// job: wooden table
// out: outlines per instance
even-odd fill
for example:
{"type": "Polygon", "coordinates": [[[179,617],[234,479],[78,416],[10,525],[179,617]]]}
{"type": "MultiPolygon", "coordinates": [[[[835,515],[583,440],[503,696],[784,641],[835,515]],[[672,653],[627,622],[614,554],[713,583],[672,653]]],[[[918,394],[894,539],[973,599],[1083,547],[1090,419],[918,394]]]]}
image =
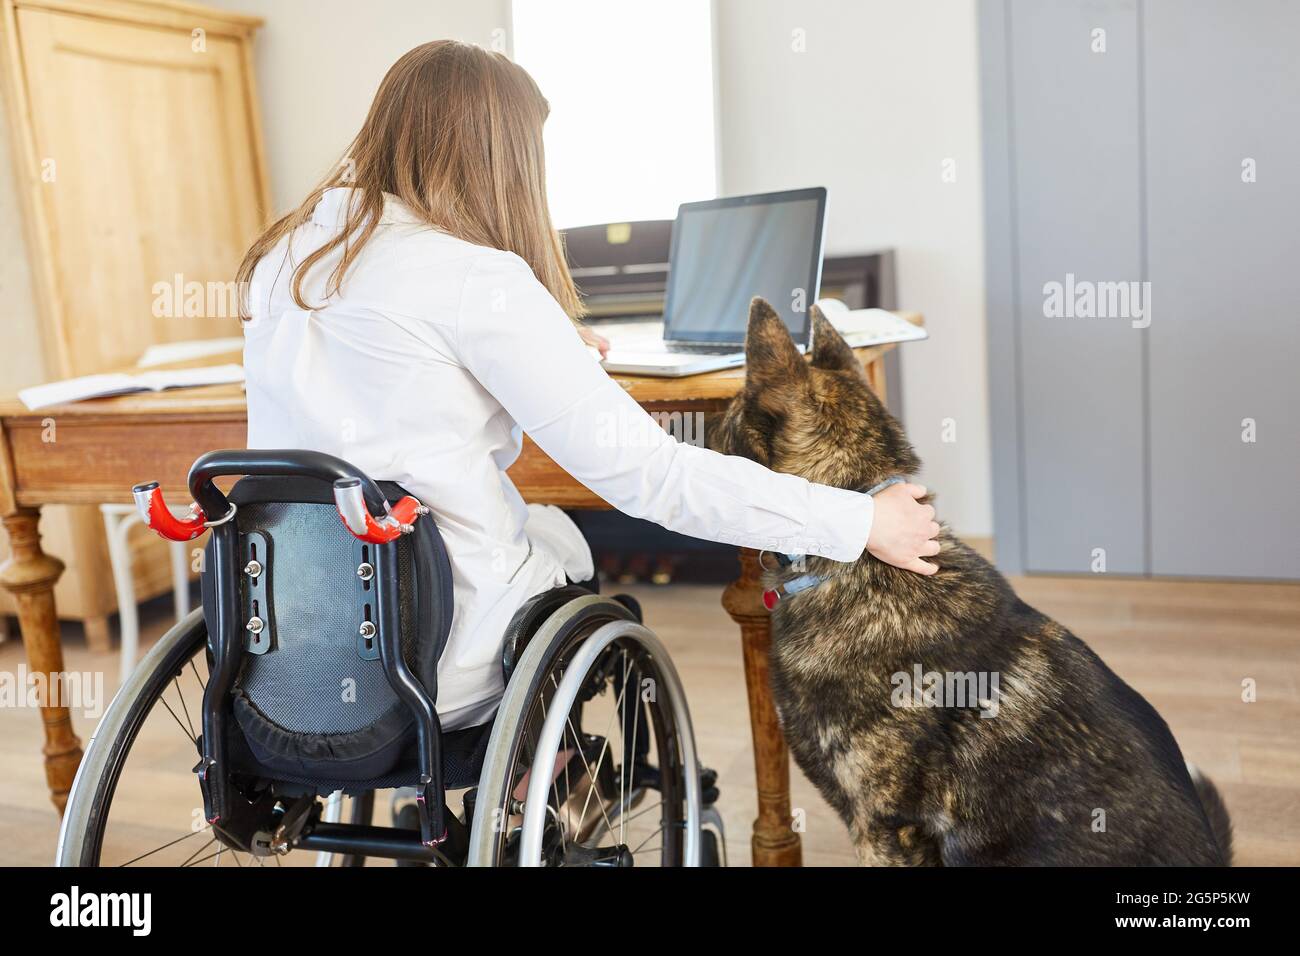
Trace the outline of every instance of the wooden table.
{"type": "MultiPolygon", "coordinates": [[[[64,668],[53,588],[65,565],[41,549],[38,527],[40,508],[47,504],[94,504],[131,501],[130,486],[143,480],[159,480],[174,502],[187,503],[186,479],[191,463],[203,452],[218,448],[243,448],[246,441],[246,402],[241,386],[214,386],[166,392],[128,395],[30,411],[15,398],[0,401],[0,514],[11,544],[11,555],[0,569],[0,585],[15,596],[29,673],[56,674],[64,668]]],[[[788,755],[777,721],[768,679],[769,617],[762,603],[757,553],[741,548],[739,577],[723,591],[722,605],[740,628],[755,760],[758,807],[752,838],[753,864],[795,866],[801,863],[800,835],[791,827],[788,755]]],[[[743,368],[677,379],[615,376],[634,398],[651,413],[704,413],[720,413],[744,383],[743,368]]],[[[572,508],[606,509],[610,506],[571,477],[528,440],[510,475],[526,500],[572,508]]],[[[43,753],[51,800],[61,814],[82,753],[66,707],[48,699],[45,680],[40,703],[45,739],[43,753]]],[[[876,392],[884,395],[884,346],[857,350],[876,392]]],[[[208,357],[203,364],[218,364],[238,356],[208,357]]],[[[909,321],[920,324],[920,315],[905,314],[909,321]]]]}

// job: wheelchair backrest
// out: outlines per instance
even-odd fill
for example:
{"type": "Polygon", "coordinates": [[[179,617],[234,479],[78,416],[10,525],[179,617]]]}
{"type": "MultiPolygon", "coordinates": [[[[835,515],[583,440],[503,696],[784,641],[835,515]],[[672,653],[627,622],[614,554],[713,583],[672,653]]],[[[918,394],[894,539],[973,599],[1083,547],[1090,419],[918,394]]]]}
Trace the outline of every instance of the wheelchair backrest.
{"type": "MultiPolygon", "coordinates": [[[[230,492],[238,538],[237,605],[221,605],[220,576],[210,573],[213,544],[209,543],[203,582],[205,616],[213,632],[218,606],[238,606],[244,644],[242,660],[232,688],[230,706],[246,746],[233,746],[232,762],[242,771],[325,790],[360,784],[389,786],[415,781],[412,747],[416,720],[386,675],[377,637],[379,614],[376,548],[385,547],[357,539],[340,520],[331,482],[311,477],[273,475],[242,477],[230,492]]],[[[417,521],[395,542],[401,656],[430,698],[436,700],[438,661],[450,629],[453,604],[449,562],[432,518],[417,521]]],[[[406,493],[394,483],[377,485],[391,503],[406,493]]]]}

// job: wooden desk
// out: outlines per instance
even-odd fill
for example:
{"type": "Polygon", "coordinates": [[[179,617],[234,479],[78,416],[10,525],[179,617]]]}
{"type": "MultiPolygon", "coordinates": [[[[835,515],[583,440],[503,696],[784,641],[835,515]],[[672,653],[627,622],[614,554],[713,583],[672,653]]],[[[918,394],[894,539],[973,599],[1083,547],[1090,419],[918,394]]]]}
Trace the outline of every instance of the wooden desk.
{"type": "MultiPolygon", "coordinates": [[[[0,401],[0,514],[11,544],[11,556],[0,569],[0,584],[15,596],[30,673],[60,673],[64,667],[53,590],[64,563],[41,550],[38,523],[41,506],[48,504],[96,504],[112,501],[131,502],[130,486],[143,480],[159,480],[177,505],[188,500],[186,480],[191,463],[211,448],[243,448],[246,441],[246,402],[240,386],[209,387],[116,397],[30,411],[15,399],[0,401]]],[[[740,549],[740,576],[722,593],[723,606],[740,627],[756,768],[758,810],[752,841],[754,865],[800,865],[800,835],[791,828],[788,755],[777,721],[768,680],[769,616],[763,606],[756,552],[740,549]]],[[[656,413],[719,413],[742,386],[743,368],[678,379],[618,376],[618,380],[643,407],[656,413]]],[[[510,475],[526,500],[572,508],[606,509],[611,506],[578,483],[528,440],[510,475]]],[[[52,801],[61,814],[82,753],[67,710],[43,696],[40,702],[45,734],[44,761],[52,801]]],[[[885,347],[857,350],[875,390],[883,396],[885,347]]],[[[224,356],[205,359],[207,365],[230,359],[224,356]]],[[[910,313],[905,317],[919,325],[921,317],[910,313]]]]}

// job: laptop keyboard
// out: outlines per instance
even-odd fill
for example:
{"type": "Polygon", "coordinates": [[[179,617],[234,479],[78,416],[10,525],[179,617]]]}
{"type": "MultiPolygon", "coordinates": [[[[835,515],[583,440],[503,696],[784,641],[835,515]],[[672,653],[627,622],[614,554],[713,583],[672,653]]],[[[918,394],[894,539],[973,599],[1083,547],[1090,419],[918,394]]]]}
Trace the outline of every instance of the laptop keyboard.
{"type": "Polygon", "coordinates": [[[724,344],[669,342],[664,342],[664,350],[673,353],[704,354],[711,354],[726,355],[744,351],[743,345],[731,344],[724,344]]]}

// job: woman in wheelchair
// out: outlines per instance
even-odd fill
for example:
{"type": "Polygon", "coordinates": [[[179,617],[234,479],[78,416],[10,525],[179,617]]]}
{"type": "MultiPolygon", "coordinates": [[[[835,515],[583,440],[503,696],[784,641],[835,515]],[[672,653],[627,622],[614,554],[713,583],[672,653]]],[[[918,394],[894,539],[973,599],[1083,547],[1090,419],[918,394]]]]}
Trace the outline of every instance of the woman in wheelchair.
{"type": "Polygon", "coordinates": [[[155,484],[136,486],[137,501],[154,531],[184,541],[211,530],[203,555],[203,606],[159,641],[118,693],[88,748],[68,802],[58,859],[68,865],[362,864],[366,859],[441,865],[700,865],[720,862],[713,773],[700,769],[682,685],[659,639],[641,623],[637,605],[568,583],[592,577],[590,551],[562,513],[528,508],[506,475],[526,433],[566,471],[622,511],[699,538],[852,562],[866,549],[883,560],[927,574],[936,528],[920,487],[900,484],[871,499],[673,440],[606,374],[584,343],[601,344],[576,324],[582,310],[545,202],[542,130],[548,106],[530,76],[502,55],[446,40],[412,49],[385,76],[362,129],[333,173],[253,244],[239,270],[245,301],[248,449],[205,454],[190,471],[191,514],[177,518],[155,484]],[[373,821],[376,790],[399,793],[388,827],[373,821]]]}

